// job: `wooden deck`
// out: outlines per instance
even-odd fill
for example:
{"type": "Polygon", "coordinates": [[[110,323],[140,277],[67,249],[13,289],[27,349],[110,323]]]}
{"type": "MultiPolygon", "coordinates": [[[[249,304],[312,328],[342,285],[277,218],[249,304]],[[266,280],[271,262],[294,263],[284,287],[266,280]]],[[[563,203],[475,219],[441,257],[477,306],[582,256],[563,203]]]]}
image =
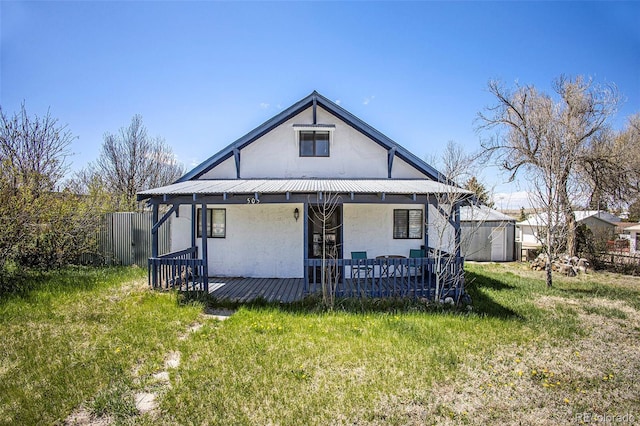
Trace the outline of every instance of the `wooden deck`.
{"type": "Polygon", "coordinates": [[[243,303],[258,299],[263,299],[269,302],[279,301],[286,303],[292,302],[300,300],[304,297],[304,278],[287,278],[283,279],[271,278],[229,278],[209,277],[209,293],[214,297],[220,300],[227,300],[243,303]]]}
{"type": "MultiPolygon", "coordinates": [[[[300,300],[305,297],[303,278],[288,278],[284,279],[272,278],[231,278],[209,277],[209,294],[220,300],[226,300],[243,303],[259,299],[263,299],[269,302],[279,302],[288,303],[300,300]]],[[[433,290],[423,280],[422,284],[416,280],[410,283],[408,279],[389,278],[363,279],[362,280],[350,279],[345,280],[339,284],[336,290],[336,297],[433,297],[433,290]]],[[[310,294],[322,292],[320,284],[315,285],[311,283],[309,290],[310,294]]]]}

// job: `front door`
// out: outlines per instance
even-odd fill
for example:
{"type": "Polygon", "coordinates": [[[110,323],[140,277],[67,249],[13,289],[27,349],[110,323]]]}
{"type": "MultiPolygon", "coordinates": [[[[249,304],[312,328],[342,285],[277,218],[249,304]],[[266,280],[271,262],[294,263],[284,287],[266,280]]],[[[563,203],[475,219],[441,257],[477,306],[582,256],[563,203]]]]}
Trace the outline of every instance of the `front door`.
{"type": "MultiPolygon", "coordinates": [[[[316,206],[309,206],[308,215],[308,234],[309,238],[308,245],[308,252],[309,258],[315,259],[319,259],[323,258],[323,252],[325,259],[340,259],[343,257],[342,244],[342,206],[336,206],[332,212],[326,213],[316,206]]],[[[320,269],[316,268],[315,274],[310,270],[309,277],[311,282],[316,275],[316,282],[320,281],[320,269]]],[[[336,274],[338,271],[334,269],[333,273],[336,274]]]]}

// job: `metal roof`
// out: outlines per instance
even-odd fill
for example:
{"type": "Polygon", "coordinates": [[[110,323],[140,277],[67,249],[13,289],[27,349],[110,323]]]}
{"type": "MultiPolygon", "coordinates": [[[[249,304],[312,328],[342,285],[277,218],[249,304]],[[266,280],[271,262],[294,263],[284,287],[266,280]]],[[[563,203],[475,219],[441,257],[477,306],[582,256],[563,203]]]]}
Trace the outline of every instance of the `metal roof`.
{"type": "MultiPolygon", "coordinates": [[[[601,221],[609,225],[615,226],[615,223],[611,221],[599,216],[597,211],[574,211],[576,222],[580,223],[589,218],[593,218],[601,221]]],[[[518,222],[516,223],[519,225],[537,227],[545,226],[547,222],[546,214],[540,213],[531,216],[524,221],[518,222]]],[[[564,222],[564,218],[562,215],[560,219],[562,225],[564,222]]],[[[605,211],[600,213],[606,213],[605,211]]],[[[608,212],[607,215],[611,215],[608,212]]]]}
{"type": "Polygon", "coordinates": [[[462,206],[460,210],[461,221],[472,221],[495,222],[516,222],[516,220],[512,217],[483,205],[478,205],[474,206],[462,206]]]}
{"type": "Polygon", "coordinates": [[[304,193],[329,192],[338,193],[373,194],[385,193],[390,194],[415,194],[419,195],[445,193],[452,193],[464,195],[472,195],[471,191],[425,179],[228,179],[224,180],[190,180],[166,186],[138,192],[138,199],[146,199],[154,196],[171,195],[190,195],[194,194],[207,195],[236,194],[252,194],[256,193],[267,194],[304,193]]]}

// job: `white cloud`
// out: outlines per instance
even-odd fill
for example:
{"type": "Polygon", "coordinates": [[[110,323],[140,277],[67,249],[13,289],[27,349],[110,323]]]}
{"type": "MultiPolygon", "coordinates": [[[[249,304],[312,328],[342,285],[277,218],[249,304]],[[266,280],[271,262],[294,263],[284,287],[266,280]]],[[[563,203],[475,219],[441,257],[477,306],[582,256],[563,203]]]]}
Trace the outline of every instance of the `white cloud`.
{"type": "Polygon", "coordinates": [[[341,100],[339,99],[338,99],[334,101],[337,105],[340,105],[341,104],[341,100]]]}
{"type": "Polygon", "coordinates": [[[259,104],[259,106],[261,109],[265,109],[269,108],[270,104],[269,103],[265,103],[263,102],[259,104]]]}
{"type": "Polygon", "coordinates": [[[371,95],[373,96],[365,97],[363,101],[363,105],[368,105],[374,98],[375,100],[375,96],[371,95]]]}

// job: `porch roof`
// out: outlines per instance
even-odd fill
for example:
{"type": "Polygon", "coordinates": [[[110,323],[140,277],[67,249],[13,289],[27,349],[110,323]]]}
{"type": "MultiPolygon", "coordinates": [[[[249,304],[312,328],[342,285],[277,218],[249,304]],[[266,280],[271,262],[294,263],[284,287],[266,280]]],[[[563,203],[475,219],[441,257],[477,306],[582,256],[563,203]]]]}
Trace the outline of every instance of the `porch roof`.
{"type": "Polygon", "coordinates": [[[467,190],[426,179],[229,179],[219,180],[191,180],[176,183],[166,186],[138,192],[138,201],[159,196],[180,196],[196,194],[200,195],[251,194],[257,193],[264,194],[304,194],[321,192],[367,194],[378,194],[382,193],[403,195],[456,194],[470,197],[473,193],[467,190]]]}

